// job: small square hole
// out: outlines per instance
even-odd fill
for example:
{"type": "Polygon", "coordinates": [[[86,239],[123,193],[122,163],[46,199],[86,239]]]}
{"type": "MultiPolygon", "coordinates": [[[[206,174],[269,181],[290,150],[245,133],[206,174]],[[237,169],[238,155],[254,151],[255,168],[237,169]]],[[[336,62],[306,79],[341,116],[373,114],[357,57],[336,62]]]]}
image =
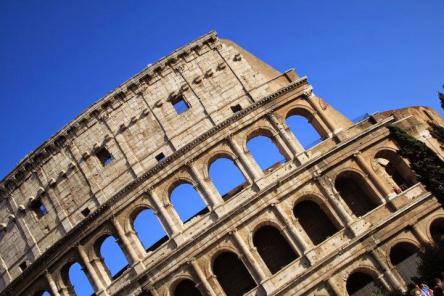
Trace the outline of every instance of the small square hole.
{"type": "Polygon", "coordinates": [[[241,111],[242,109],[242,107],[238,104],[230,107],[233,113],[236,113],[241,111]]]}
{"type": "Polygon", "coordinates": [[[163,153],[159,153],[159,154],[155,156],[156,160],[160,162],[162,160],[166,157],[165,156],[163,153]]]}
{"type": "Polygon", "coordinates": [[[87,217],[90,213],[90,209],[88,208],[86,208],[82,210],[81,213],[84,217],[87,217]]]}
{"type": "Polygon", "coordinates": [[[24,262],[22,262],[19,266],[22,272],[27,268],[27,264],[25,260],[24,262]]]}
{"type": "Polygon", "coordinates": [[[99,160],[104,167],[107,166],[112,163],[113,159],[113,157],[110,153],[106,148],[101,148],[97,150],[96,155],[99,160]]]}
{"type": "Polygon", "coordinates": [[[187,103],[184,99],[183,96],[179,96],[173,100],[172,103],[173,106],[177,114],[180,114],[188,110],[189,109],[189,105],[187,103]]]}
{"type": "Polygon", "coordinates": [[[34,212],[38,218],[42,218],[44,216],[48,213],[48,211],[46,207],[42,201],[43,200],[37,200],[32,203],[31,208],[34,212]]]}

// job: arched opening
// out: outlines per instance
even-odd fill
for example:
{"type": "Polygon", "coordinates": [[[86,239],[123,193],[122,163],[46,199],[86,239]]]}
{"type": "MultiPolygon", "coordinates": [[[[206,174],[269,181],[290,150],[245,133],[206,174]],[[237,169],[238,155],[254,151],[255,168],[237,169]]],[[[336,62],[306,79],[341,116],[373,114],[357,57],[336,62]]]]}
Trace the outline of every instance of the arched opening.
{"type": "Polygon", "coordinates": [[[74,291],[76,296],[89,296],[93,294],[94,293],[94,289],[91,284],[87,276],[84,272],[82,266],[78,263],[74,263],[69,267],[68,274],[69,283],[70,283],[74,291]]]}
{"type": "Polygon", "coordinates": [[[202,295],[198,289],[197,290],[196,284],[192,281],[188,279],[184,279],[186,280],[183,280],[178,284],[174,290],[174,296],[202,296],[202,295]]]}
{"type": "Polygon", "coordinates": [[[133,225],[135,231],[144,248],[145,248],[147,252],[154,250],[168,240],[168,237],[165,232],[157,216],[149,209],[145,209],[138,213],[134,220],[133,225]]]}
{"type": "Polygon", "coordinates": [[[267,136],[260,135],[252,138],[247,141],[247,147],[253,157],[262,170],[265,171],[285,162],[286,160],[281,153],[278,148],[272,140],[272,139],[267,136]]]}
{"type": "Polygon", "coordinates": [[[194,217],[201,215],[209,211],[199,194],[190,183],[182,183],[178,185],[171,191],[170,198],[171,203],[182,221],[185,223],[190,220],[194,217]]]}
{"type": "Polygon", "coordinates": [[[286,240],[282,235],[279,230],[274,227],[270,226],[263,226],[254,233],[253,238],[253,243],[263,260],[272,274],[274,274],[287,265],[299,257],[293,250],[286,240]]]}
{"type": "Polygon", "coordinates": [[[103,240],[100,245],[100,255],[112,279],[116,278],[128,267],[128,263],[126,258],[120,247],[113,236],[109,236],[103,240]]]}
{"type": "Polygon", "coordinates": [[[244,177],[238,168],[232,160],[224,157],[222,157],[217,159],[212,162],[209,168],[209,175],[212,181],[219,193],[223,199],[227,199],[239,192],[243,187],[246,182],[244,177]]]}
{"type": "Polygon", "coordinates": [[[306,150],[321,142],[325,137],[322,136],[320,130],[321,130],[313,120],[313,116],[307,112],[299,112],[293,111],[286,119],[286,124],[296,138],[306,150]]]}
{"type": "Polygon", "coordinates": [[[357,271],[358,272],[354,272],[348,277],[346,285],[347,293],[351,296],[359,296],[380,295],[376,293],[379,293],[384,290],[375,280],[372,276],[366,273],[357,271]]]}
{"type": "Polygon", "coordinates": [[[231,252],[225,252],[218,255],[215,259],[213,263],[213,273],[215,274],[218,281],[227,296],[237,296],[242,295],[247,292],[254,288],[256,284],[241,260],[239,259],[237,255],[231,252]]]}
{"type": "Polygon", "coordinates": [[[436,219],[432,222],[430,227],[430,231],[432,238],[435,243],[438,243],[444,240],[444,218],[440,218],[436,219]]]}
{"type": "Polygon", "coordinates": [[[419,250],[418,247],[411,243],[405,242],[400,242],[391,248],[390,253],[390,260],[393,266],[395,266],[398,272],[407,283],[411,282],[413,278],[418,277],[418,267],[420,259],[418,255],[419,250]]]}
{"type": "Polygon", "coordinates": [[[335,188],[345,202],[348,206],[355,216],[359,217],[364,215],[377,207],[380,203],[379,199],[367,183],[362,176],[354,172],[343,172],[336,178],[335,183],[335,188]]]}
{"type": "Polygon", "coordinates": [[[317,245],[336,233],[339,230],[317,203],[309,200],[306,200],[299,203],[294,207],[293,212],[295,216],[304,230],[307,234],[314,245],[317,245]]]}
{"type": "Polygon", "coordinates": [[[400,191],[403,191],[417,183],[416,177],[415,175],[407,164],[396,152],[389,150],[381,150],[376,154],[375,158],[379,166],[383,168],[385,175],[398,187],[400,191]]]}

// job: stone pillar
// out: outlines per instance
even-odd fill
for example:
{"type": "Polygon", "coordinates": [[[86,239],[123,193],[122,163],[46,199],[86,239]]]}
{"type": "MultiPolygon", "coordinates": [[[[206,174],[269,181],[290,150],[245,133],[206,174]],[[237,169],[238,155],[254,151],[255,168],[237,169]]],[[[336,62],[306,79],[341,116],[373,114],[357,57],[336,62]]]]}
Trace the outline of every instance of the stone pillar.
{"type": "Polygon", "coordinates": [[[292,153],[292,158],[294,158],[298,160],[300,164],[306,161],[307,157],[303,153],[305,149],[303,147],[295,137],[291,135],[289,130],[288,127],[283,127],[282,125],[273,113],[268,113],[267,116],[271,123],[281,136],[283,141],[292,153]]]}
{"type": "Polygon", "coordinates": [[[50,290],[52,296],[61,296],[58,289],[56,284],[50,273],[47,270],[45,273],[45,276],[47,280],[50,290]]]}
{"type": "Polygon", "coordinates": [[[353,154],[357,163],[364,173],[368,175],[373,184],[375,184],[376,187],[380,193],[383,197],[383,201],[389,202],[389,198],[391,193],[393,193],[391,191],[387,189],[385,184],[367,163],[363,158],[360,152],[353,154]]]}
{"type": "Polygon", "coordinates": [[[250,251],[249,247],[248,246],[244,241],[240,234],[239,234],[236,230],[231,233],[234,240],[240,249],[242,256],[246,259],[248,264],[247,265],[253,271],[253,275],[257,283],[259,284],[266,280],[267,278],[266,272],[262,269],[262,264],[255,259],[255,258],[250,251]]]}
{"type": "Polygon", "coordinates": [[[343,225],[348,226],[354,219],[352,215],[347,211],[345,207],[347,206],[340,195],[336,191],[334,188],[334,185],[326,181],[325,178],[318,175],[315,175],[314,179],[316,182],[320,190],[327,199],[332,206],[335,211],[339,215],[343,225]]]}
{"type": "Polygon", "coordinates": [[[250,180],[255,181],[259,179],[263,176],[263,172],[262,171],[255,161],[255,160],[248,156],[243,149],[233,138],[229,137],[228,136],[228,141],[230,145],[230,146],[236,155],[239,159],[242,166],[246,171],[248,175],[250,180]]]}
{"type": "Polygon", "coordinates": [[[427,234],[424,234],[422,230],[419,229],[417,225],[411,225],[411,227],[410,228],[412,233],[415,237],[421,244],[421,245],[426,246],[431,244],[431,243],[428,239],[426,235],[427,234]]]}
{"type": "Polygon", "coordinates": [[[112,221],[113,225],[116,230],[118,239],[121,243],[122,247],[123,247],[125,252],[130,258],[129,258],[131,262],[134,266],[134,264],[140,262],[140,258],[134,249],[128,238],[125,233],[122,227],[117,219],[112,219],[112,221]]]}
{"type": "Polygon", "coordinates": [[[336,284],[333,280],[332,277],[328,277],[330,278],[327,281],[328,285],[333,292],[334,292],[336,296],[341,296],[344,294],[341,291],[341,290],[336,284]]]}
{"type": "Polygon", "coordinates": [[[131,246],[133,246],[135,251],[137,252],[139,258],[143,259],[146,255],[146,251],[143,246],[141,242],[134,229],[132,227],[131,229],[125,232],[124,234],[126,234],[131,246]]]}
{"type": "Polygon", "coordinates": [[[103,291],[104,295],[108,295],[104,290],[105,285],[106,287],[106,282],[109,277],[107,274],[97,274],[96,270],[95,269],[92,265],[85,251],[81,245],[78,245],[77,249],[83,266],[85,267],[87,273],[92,282],[92,284],[95,288],[96,292],[96,294],[102,294],[102,290],[103,291]]]}
{"type": "Polygon", "coordinates": [[[375,247],[370,252],[371,255],[375,260],[381,268],[383,273],[386,275],[388,280],[391,287],[387,287],[390,289],[399,289],[404,286],[398,280],[396,276],[394,275],[389,266],[388,266],[383,258],[383,255],[379,253],[381,252],[375,247]]]}
{"type": "Polygon", "coordinates": [[[196,261],[194,259],[190,261],[190,263],[194,271],[198,277],[200,282],[204,288],[206,292],[209,296],[217,296],[217,294],[213,289],[207,279],[204,273],[196,261]]]}
{"type": "Polygon", "coordinates": [[[325,125],[326,125],[329,130],[329,134],[335,133],[340,130],[338,129],[340,128],[336,128],[334,122],[325,114],[324,110],[320,108],[316,102],[314,100],[315,96],[314,95],[311,86],[310,88],[305,91],[304,90],[304,95],[307,101],[320,117],[320,118],[325,125]]]}
{"type": "Polygon", "coordinates": [[[168,234],[171,237],[180,232],[181,225],[178,225],[178,224],[172,216],[161,203],[160,200],[156,194],[152,189],[148,194],[149,197],[152,203],[155,207],[159,215],[158,216],[162,222],[164,224],[168,234]]]}
{"type": "Polygon", "coordinates": [[[197,185],[199,192],[201,192],[203,196],[201,196],[205,199],[208,206],[213,209],[220,205],[223,201],[211,183],[207,182],[204,177],[196,167],[191,163],[188,166],[191,175],[193,179],[197,185]]]}

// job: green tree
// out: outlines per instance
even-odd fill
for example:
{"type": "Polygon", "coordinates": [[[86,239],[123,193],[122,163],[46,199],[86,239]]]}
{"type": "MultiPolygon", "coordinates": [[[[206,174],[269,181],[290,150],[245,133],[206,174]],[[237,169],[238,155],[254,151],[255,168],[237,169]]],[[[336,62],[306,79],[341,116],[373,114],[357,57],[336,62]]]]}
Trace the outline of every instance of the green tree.
{"type": "Polygon", "coordinates": [[[443,265],[444,267],[444,240],[434,245],[429,245],[425,247],[423,252],[420,253],[420,262],[418,267],[418,271],[421,277],[422,281],[431,284],[433,283],[433,279],[440,276],[441,272],[444,270],[443,265]]]}
{"type": "Polygon", "coordinates": [[[419,181],[425,185],[426,189],[434,195],[443,206],[444,204],[444,162],[428,147],[422,142],[409,135],[405,130],[393,125],[388,126],[388,127],[394,140],[397,142],[400,148],[400,154],[410,161],[411,167],[416,174],[419,181]]]}
{"type": "MultiPolygon", "coordinates": [[[[441,105],[441,109],[442,107],[444,110],[444,94],[438,91],[438,96],[440,100],[441,105]]],[[[444,89],[444,84],[443,87],[444,89]]]]}

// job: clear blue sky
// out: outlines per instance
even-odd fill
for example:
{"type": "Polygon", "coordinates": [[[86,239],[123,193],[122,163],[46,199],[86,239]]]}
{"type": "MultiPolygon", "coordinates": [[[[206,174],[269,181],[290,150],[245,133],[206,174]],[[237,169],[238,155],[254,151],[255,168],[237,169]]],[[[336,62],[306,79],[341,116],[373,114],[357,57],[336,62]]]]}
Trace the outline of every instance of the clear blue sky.
{"type": "Polygon", "coordinates": [[[364,113],[411,105],[426,105],[439,108],[436,93],[444,82],[444,0],[416,1],[409,0],[375,1],[127,1],[12,1],[2,0],[0,6],[0,179],[12,170],[20,159],[39,145],[95,101],[149,64],[168,54],[173,50],[212,30],[216,30],[221,37],[231,39],[281,71],[294,67],[299,74],[308,76],[316,92],[352,119],[364,113]]]}

